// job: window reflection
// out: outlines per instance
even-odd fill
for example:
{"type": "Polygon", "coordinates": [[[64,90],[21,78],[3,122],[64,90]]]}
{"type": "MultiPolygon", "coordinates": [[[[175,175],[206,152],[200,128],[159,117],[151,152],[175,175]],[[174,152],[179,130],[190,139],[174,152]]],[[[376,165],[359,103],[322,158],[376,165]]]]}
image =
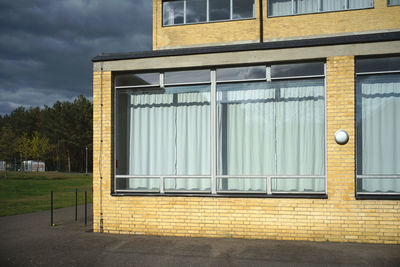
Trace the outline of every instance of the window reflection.
{"type": "Polygon", "coordinates": [[[233,0],[233,19],[237,19],[250,18],[255,16],[255,0],[233,0]]]}
{"type": "Polygon", "coordinates": [[[203,22],[207,21],[207,0],[186,0],[186,22],[188,23],[192,23],[203,22]]]}
{"type": "Polygon", "coordinates": [[[220,81],[238,80],[253,79],[265,79],[266,77],[266,70],[265,66],[257,66],[253,67],[241,67],[231,68],[217,69],[217,80],[220,81]]]}
{"type": "Polygon", "coordinates": [[[210,15],[209,13],[210,21],[226,20],[230,20],[230,0],[209,0],[209,9],[210,15]]]}
{"type": "Polygon", "coordinates": [[[163,2],[163,25],[172,25],[183,24],[184,22],[184,1],[166,1],[168,2],[163,2]]]}

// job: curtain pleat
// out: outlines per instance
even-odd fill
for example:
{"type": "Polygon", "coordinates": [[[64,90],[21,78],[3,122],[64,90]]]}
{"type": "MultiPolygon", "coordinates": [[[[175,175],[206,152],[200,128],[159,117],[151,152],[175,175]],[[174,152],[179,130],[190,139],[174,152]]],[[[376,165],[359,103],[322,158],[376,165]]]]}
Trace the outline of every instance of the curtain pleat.
{"type": "MultiPolygon", "coordinates": [[[[389,75],[387,76],[375,76],[360,80],[358,86],[361,86],[362,113],[362,175],[400,175],[400,136],[399,132],[400,126],[400,75],[389,75]]],[[[388,192],[393,191],[400,192],[400,179],[363,179],[362,184],[362,190],[369,192],[388,192]]]]}

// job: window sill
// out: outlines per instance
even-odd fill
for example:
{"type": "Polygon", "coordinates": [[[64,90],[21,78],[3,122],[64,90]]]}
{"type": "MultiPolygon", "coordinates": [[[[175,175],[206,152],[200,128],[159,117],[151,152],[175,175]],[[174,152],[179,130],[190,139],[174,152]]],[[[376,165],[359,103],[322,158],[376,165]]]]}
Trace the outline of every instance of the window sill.
{"type": "Polygon", "coordinates": [[[379,195],[375,194],[365,194],[359,195],[361,194],[357,195],[356,196],[356,200],[400,200],[400,194],[385,195],[383,194],[379,195]]]}
{"type": "Polygon", "coordinates": [[[132,196],[150,196],[155,197],[153,196],[162,197],[200,197],[223,198],[287,198],[310,199],[328,199],[328,196],[325,194],[269,194],[271,195],[263,194],[259,194],[253,193],[245,194],[241,193],[241,194],[230,193],[222,194],[223,193],[216,194],[202,193],[204,194],[199,193],[193,194],[195,193],[166,193],[162,194],[158,193],[144,193],[126,192],[122,193],[111,193],[110,195],[115,197],[132,196]]]}

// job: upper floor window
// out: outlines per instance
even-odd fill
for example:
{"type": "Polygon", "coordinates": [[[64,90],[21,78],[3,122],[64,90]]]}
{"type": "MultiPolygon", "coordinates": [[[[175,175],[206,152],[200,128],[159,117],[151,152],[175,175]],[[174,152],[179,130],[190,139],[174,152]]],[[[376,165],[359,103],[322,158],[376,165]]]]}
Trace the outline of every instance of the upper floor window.
{"type": "Polygon", "coordinates": [[[388,0],[388,6],[393,6],[400,5],[400,0],[388,0]]]}
{"type": "Polygon", "coordinates": [[[218,21],[235,20],[253,18],[255,17],[255,0],[169,0],[167,1],[163,1],[163,26],[200,23],[218,21]]]}
{"type": "Polygon", "coordinates": [[[268,10],[268,14],[270,17],[303,14],[346,10],[356,9],[373,8],[373,0],[269,0],[268,10]]]}

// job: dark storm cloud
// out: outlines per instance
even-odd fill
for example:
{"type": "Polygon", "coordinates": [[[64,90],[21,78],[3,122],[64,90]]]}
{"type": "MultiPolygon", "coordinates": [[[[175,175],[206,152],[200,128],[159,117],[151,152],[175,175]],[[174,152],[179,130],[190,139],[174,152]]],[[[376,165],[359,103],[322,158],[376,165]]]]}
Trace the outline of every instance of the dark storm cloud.
{"type": "Polygon", "coordinates": [[[18,106],[35,106],[50,105],[59,100],[70,100],[81,94],[91,98],[91,89],[92,69],[91,58],[102,52],[122,52],[146,50],[151,50],[152,26],[152,1],[148,0],[28,0],[9,1],[0,0],[0,114],[8,113],[18,106]]]}

